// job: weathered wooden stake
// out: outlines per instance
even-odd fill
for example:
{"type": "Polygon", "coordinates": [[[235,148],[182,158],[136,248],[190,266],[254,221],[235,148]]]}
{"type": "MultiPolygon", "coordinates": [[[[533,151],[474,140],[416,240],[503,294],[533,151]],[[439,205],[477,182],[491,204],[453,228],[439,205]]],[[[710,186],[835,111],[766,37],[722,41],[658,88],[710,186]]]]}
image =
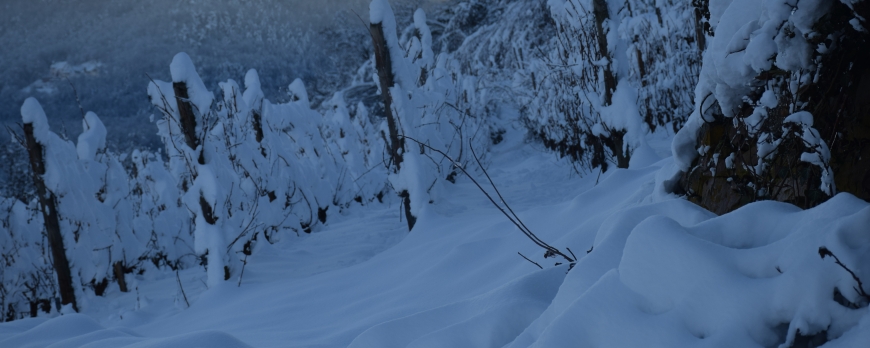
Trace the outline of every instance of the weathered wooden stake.
{"type": "MultiPolygon", "coordinates": [[[[609,11],[605,0],[593,0],[593,10],[595,18],[597,38],[600,54],[600,58],[606,58],[609,62],[603,69],[605,91],[604,92],[604,106],[608,106],[612,104],[612,99],[613,93],[616,89],[616,79],[611,68],[612,66],[611,58],[608,53],[608,43],[603,24],[609,17],[609,11]]],[[[611,135],[612,141],[606,143],[617,158],[617,168],[628,168],[630,156],[629,151],[623,149],[625,131],[611,131],[611,135]]],[[[638,59],[640,64],[640,68],[643,69],[641,58],[638,51],[638,59]]]]}
{"type": "MultiPolygon", "coordinates": [[[[188,89],[185,82],[173,82],[173,87],[176,97],[177,106],[179,111],[180,125],[181,130],[184,135],[186,143],[192,150],[196,150],[200,143],[196,135],[196,127],[197,125],[193,107],[190,103],[188,89]]],[[[199,205],[200,203],[200,213],[208,225],[215,225],[218,219],[214,214],[214,209],[206,199],[200,194],[199,205]]],[[[204,154],[201,149],[198,158],[198,162],[201,166],[205,164],[204,154]]],[[[229,268],[224,265],[225,280],[228,280],[230,276],[229,268]]],[[[217,253],[221,250],[209,250],[210,253],[217,253]]]]}
{"type": "MultiPolygon", "coordinates": [[[[400,139],[396,117],[392,111],[392,97],[389,89],[395,84],[392,68],[392,64],[389,49],[387,46],[383,27],[381,23],[372,23],[370,26],[370,31],[373,42],[376,63],[388,126],[389,132],[389,142],[390,158],[394,166],[394,172],[398,172],[401,168],[403,160],[404,146],[404,140],[400,139]]],[[[411,198],[409,192],[404,190],[398,194],[402,198],[407,222],[410,231],[414,226],[416,222],[416,217],[412,215],[410,206],[411,198]]]]}
{"type": "Polygon", "coordinates": [[[32,123],[24,123],[23,127],[26,145],[28,151],[34,184],[36,188],[42,214],[47,237],[51,250],[53,264],[57,277],[62,305],[72,304],[73,309],[78,312],[70,267],[66,254],[60,229],[56,197],[53,192],[48,190],[42,177],[45,173],[44,150],[43,145],[36,140],[32,123]]]}
{"type": "Polygon", "coordinates": [[[128,292],[128,289],[125,278],[125,274],[123,264],[121,261],[118,261],[113,264],[113,272],[115,277],[117,281],[121,292],[128,292]]]}

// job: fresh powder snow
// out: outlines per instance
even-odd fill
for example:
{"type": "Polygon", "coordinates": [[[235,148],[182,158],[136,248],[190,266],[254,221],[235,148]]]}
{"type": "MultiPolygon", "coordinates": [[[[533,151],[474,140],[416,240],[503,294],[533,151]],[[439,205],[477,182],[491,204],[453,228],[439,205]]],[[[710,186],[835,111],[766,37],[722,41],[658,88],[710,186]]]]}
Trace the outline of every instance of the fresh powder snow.
{"type": "MultiPolygon", "coordinates": [[[[835,186],[833,147],[820,131],[820,116],[769,85],[755,83],[760,72],[792,73],[797,80],[818,78],[813,54],[834,46],[812,47],[817,26],[834,5],[855,9],[866,4],[860,0],[802,0],[798,5],[768,0],[709,0],[702,8],[665,0],[524,0],[420,1],[399,6],[389,0],[371,0],[366,14],[353,18],[367,30],[381,27],[391,69],[382,71],[371,49],[332,86],[306,76],[277,76],[255,64],[230,69],[234,75],[213,82],[211,62],[180,50],[161,64],[162,74],[140,82],[136,96],[148,99],[153,115],[147,131],[158,135],[160,147],[120,151],[112,147],[113,118],[82,108],[74,139],[52,122],[60,117],[41,105],[55,79],[32,85],[17,112],[23,127],[9,130],[26,157],[19,174],[48,191],[0,200],[0,347],[726,347],[865,347],[870,345],[870,203],[835,186]],[[783,168],[762,159],[778,152],[782,134],[794,136],[802,146],[796,160],[822,172],[812,184],[827,200],[809,209],[773,200],[752,201],[720,216],[693,202],[679,188],[697,157],[709,155],[728,170],[739,169],[740,153],[721,154],[698,140],[710,123],[734,124],[741,111],[758,161],[747,166],[760,174],[783,168]],[[76,306],[60,303],[55,256],[69,259],[76,306]],[[792,106],[773,128],[763,126],[785,102],[792,106]],[[61,241],[50,239],[50,228],[60,231],[61,241]],[[392,108],[384,110],[383,96],[391,98],[392,108]],[[393,163],[394,144],[403,161],[393,163]],[[385,72],[394,85],[380,85],[385,72]],[[32,140],[18,134],[31,128],[32,140]]],[[[52,73],[63,78],[96,73],[107,66],[95,60],[81,65],[53,62],[52,73]]],[[[865,33],[866,19],[856,13],[843,27],[865,33]]],[[[203,13],[206,25],[247,28],[224,21],[203,13]]],[[[240,3],[252,7],[272,4],[265,0],[240,3]]],[[[347,5],[365,9],[364,2],[349,1],[347,5]]]]}

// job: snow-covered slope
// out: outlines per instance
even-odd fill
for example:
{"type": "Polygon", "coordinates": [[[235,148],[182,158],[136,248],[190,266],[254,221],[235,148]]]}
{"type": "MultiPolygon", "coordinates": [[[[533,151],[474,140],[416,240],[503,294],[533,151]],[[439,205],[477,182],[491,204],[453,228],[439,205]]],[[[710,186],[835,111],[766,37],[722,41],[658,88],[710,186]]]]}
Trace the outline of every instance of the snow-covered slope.
{"type": "MultiPolygon", "coordinates": [[[[0,324],[0,347],[861,347],[870,341],[869,289],[860,281],[870,279],[870,204],[848,194],[838,194],[812,210],[772,201],[753,203],[719,217],[673,193],[675,174],[685,167],[679,157],[670,157],[673,135],[668,127],[658,127],[656,133],[640,132],[627,169],[584,167],[556,158],[531,139],[516,99],[487,96],[490,90],[520,88],[508,84],[511,67],[481,64],[461,72],[488,75],[484,80],[467,79],[464,88],[482,80],[505,88],[468,89],[481,94],[469,98],[466,94],[456,112],[486,117],[494,145],[484,154],[485,166],[507,203],[540,238],[577,261],[550,258],[491,204],[466,175],[458,175],[454,184],[421,178],[454,169],[434,152],[408,151],[403,172],[390,178],[391,188],[413,190],[416,226],[408,233],[401,204],[395,194],[357,199],[326,186],[349,178],[371,180],[370,165],[356,156],[368,153],[356,135],[378,135],[370,125],[349,124],[350,114],[341,92],[325,103],[323,115],[308,108],[320,90],[297,79],[289,88],[298,101],[266,103],[256,72],[246,74],[244,91],[232,79],[219,85],[222,93],[211,93],[196,74],[188,54],[178,54],[170,69],[179,91],[186,91],[198,113],[199,130],[210,129],[197,146],[196,136],[181,140],[182,127],[166,120],[159,122],[168,150],[170,169],[177,180],[153,180],[152,175],[169,177],[162,162],[135,152],[133,182],[143,185],[138,194],[161,198],[137,202],[140,212],[202,213],[185,267],[165,266],[160,273],[149,264],[161,258],[142,259],[125,250],[110,250],[121,255],[105,257],[93,243],[79,242],[78,233],[66,234],[74,266],[86,270],[94,291],[77,292],[80,314],[47,299],[53,290],[50,276],[40,294],[22,281],[13,292],[23,298],[4,315],[11,318],[25,316],[28,302],[47,307],[48,314],[34,307],[35,317],[0,324]],[[288,195],[259,189],[254,180],[267,178],[267,189],[311,190],[315,205],[306,204],[312,224],[316,210],[320,223],[314,229],[291,228],[271,243],[227,244],[220,226],[252,226],[250,222],[288,217],[292,203],[288,195]],[[125,278],[129,292],[121,292],[114,281],[97,297],[95,269],[107,275],[112,260],[122,256],[140,261],[125,278]],[[247,171],[250,168],[275,168],[260,158],[287,150],[278,171],[247,171]],[[190,163],[198,163],[179,195],[164,195],[166,187],[185,182],[190,163]],[[274,203],[275,210],[248,206],[247,201],[274,203]],[[223,248],[237,256],[229,268],[222,258],[223,248]],[[214,113],[204,113],[213,98],[223,96],[214,113]],[[358,164],[348,177],[340,162],[358,164]],[[264,105],[258,117],[245,104],[264,105]]],[[[120,2],[98,9],[83,1],[62,3],[98,19],[44,17],[45,22],[72,23],[71,33],[90,33],[88,25],[131,17],[131,28],[163,20],[167,13],[175,24],[154,29],[201,49],[203,75],[222,80],[242,68],[257,67],[273,80],[287,77],[244,61],[238,66],[213,57],[249,57],[251,62],[276,62],[285,46],[313,39],[290,29],[302,24],[279,21],[304,10],[268,12],[261,5],[277,4],[273,0],[256,0],[256,11],[248,12],[251,2],[229,1],[189,17],[168,3],[133,4],[120,2]],[[279,22],[280,35],[233,21],[233,14],[279,22]],[[234,40],[250,34],[241,52],[205,52],[223,47],[222,34],[234,40]],[[260,40],[270,41],[273,51],[256,52],[260,40]],[[193,17],[196,27],[183,26],[193,17]]],[[[109,241],[121,229],[101,220],[116,214],[118,224],[131,218],[115,210],[124,190],[107,184],[105,192],[88,180],[124,170],[104,152],[106,129],[96,114],[83,115],[85,130],[77,146],[48,131],[48,121],[34,98],[22,109],[25,122],[37,130],[36,138],[49,158],[44,177],[53,192],[58,192],[59,212],[100,228],[99,241],[109,241]]],[[[431,52],[422,43],[431,41],[428,26],[420,11],[414,17],[420,19],[400,36],[388,36],[398,82],[389,91],[396,97],[404,134],[418,137],[421,128],[459,129],[440,108],[452,100],[435,98],[459,90],[458,86],[437,86],[450,80],[440,69],[431,70],[431,52]],[[418,75],[435,77],[415,84],[418,75]]],[[[21,272],[0,262],[0,276],[49,275],[48,258],[31,255],[45,248],[24,203],[0,202],[0,207],[14,212],[12,220],[0,221],[10,232],[0,251],[22,257],[14,259],[17,268],[32,266],[37,272],[21,272]]],[[[112,64],[98,60],[52,64],[54,77],[28,86],[28,93],[50,94],[68,76],[80,82],[112,64]]],[[[188,242],[177,236],[158,235],[189,220],[177,214],[151,215],[141,226],[140,243],[188,242]]],[[[168,119],[181,119],[184,98],[175,99],[176,87],[156,74],[148,94],[168,119]]],[[[377,74],[369,63],[358,70],[355,87],[372,88],[368,77],[377,74]]],[[[376,12],[371,21],[392,27],[385,0],[374,1],[384,12],[376,12]]],[[[47,27],[2,27],[4,33],[51,32],[47,27]]],[[[614,111],[634,107],[632,98],[614,98],[614,111]]],[[[464,41],[465,49],[480,45],[486,31],[464,41]]],[[[486,184],[485,173],[468,165],[471,176],[486,184]]],[[[458,23],[436,21],[442,35],[458,23]]],[[[466,2],[467,19],[478,18],[475,7],[466,2]]],[[[127,42],[101,31],[94,36],[127,42]]],[[[424,139],[435,148],[457,149],[424,139]]],[[[488,50],[472,50],[482,60],[488,50]]],[[[156,56],[164,47],[162,42],[154,46],[156,56]]],[[[357,103],[358,115],[370,115],[357,103]]],[[[40,18],[32,7],[28,19],[40,18]]]]}
{"type": "Polygon", "coordinates": [[[851,276],[829,258],[819,258],[818,248],[825,245],[847,265],[867,264],[870,241],[865,231],[870,221],[870,205],[845,194],[806,212],[784,203],[758,202],[720,218],[682,199],[659,194],[656,188],[674,163],[665,157],[668,139],[649,139],[655,151],[647,151],[645,161],[636,158],[632,168],[577,178],[568,164],[540,152],[536,145],[524,143],[522,131],[510,130],[505,142],[494,147],[489,171],[507,201],[533,231],[554,246],[570,248],[580,259],[572,270],[549,259],[504,218],[465,177],[445,191],[448,198],[419,217],[417,228],[408,234],[399,218],[399,203],[352,210],[317,233],[263,248],[252,256],[241,282],[224,282],[204,292],[205,271],[193,268],[166,279],[136,279],[136,290],[123,295],[112,285],[104,298],[93,298],[90,311],[51,318],[26,319],[0,325],[0,346],[19,347],[186,347],[194,345],[216,347],[552,347],[585,346],[618,347],[650,346],[769,347],[784,343],[798,331],[817,340],[824,329],[832,347],[856,347],[870,339],[870,316],[866,308],[848,309],[849,301],[859,303],[851,276]],[[542,265],[543,270],[521,258],[519,252],[542,265]],[[834,288],[843,293],[835,302],[834,288]]]}

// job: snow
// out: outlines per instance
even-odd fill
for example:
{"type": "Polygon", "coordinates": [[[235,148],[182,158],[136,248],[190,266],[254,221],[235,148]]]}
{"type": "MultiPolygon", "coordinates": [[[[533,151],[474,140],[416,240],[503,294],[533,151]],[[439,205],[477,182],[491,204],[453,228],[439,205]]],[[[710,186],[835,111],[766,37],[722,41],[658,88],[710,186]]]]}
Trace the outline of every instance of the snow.
{"type": "Polygon", "coordinates": [[[806,111],[801,111],[790,115],[783,120],[784,123],[795,123],[809,127],[813,127],[813,118],[812,114],[806,111]]]}
{"type": "Polygon", "coordinates": [[[245,76],[245,90],[243,94],[243,99],[248,106],[255,110],[260,110],[262,107],[262,103],[264,96],[256,69],[249,69],[245,76]]]}
{"type": "Polygon", "coordinates": [[[308,96],[308,94],[303,81],[297,78],[288,86],[288,92],[291,98],[291,100],[296,101],[307,107],[310,107],[310,102],[308,96]]]}
{"type": "Polygon", "coordinates": [[[186,309],[174,274],[147,281],[137,276],[138,292],[125,294],[112,290],[86,313],[24,320],[0,325],[0,346],[79,346],[182,347],[193,343],[225,347],[313,346],[332,347],[542,347],[586,345],[643,346],[784,346],[797,330],[809,334],[827,328],[832,346],[866,338],[867,309],[848,309],[831,300],[834,286],[850,301],[859,302],[850,276],[829,259],[821,260],[816,249],[825,245],[864,277],[870,240],[862,231],[870,219],[870,205],[845,193],[805,212],[785,203],[759,201],[720,218],[678,197],[656,195],[659,177],[670,168],[672,159],[651,158],[648,164],[577,179],[568,165],[523,142],[523,132],[509,129],[504,143],[494,146],[488,172],[519,216],[542,238],[557,246],[568,246],[580,259],[571,271],[552,262],[499,213],[465,177],[443,191],[445,199],[425,210],[411,234],[398,218],[397,199],[386,205],[351,208],[316,233],[270,245],[264,242],[251,257],[240,286],[233,281],[202,286],[207,276],[200,267],[181,271],[181,282],[192,307],[186,309]],[[545,267],[541,270],[516,255],[517,250],[545,267]]]}
{"type": "MultiPolygon", "coordinates": [[[[370,23],[374,24],[378,24],[384,22],[385,20],[389,21],[392,16],[392,10],[388,1],[386,0],[374,0],[370,2],[369,13],[370,19],[370,23]]],[[[389,28],[395,29],[394,18],[393,21],[393,25],[389,28]]],[[[391,25],[388,23],[384,23],[385,27],[391,25]]]]}
{"type": "MultiPolygon", "coordinates": [[[[0,325],[0,347],[286,347],[586,347],[790,347],[800,335],[825,335],[828,346],[858,346],[870,339],[870,313],[852,275],[818,250],[828,249],[861,278],[870,280],[870,204],[848,194],[836,194],[829,163],[831,153],[813,126],[813,114],[798,110],[784,120],[784,131],[797,132],[807,148],[801,159],[823,169],[822,189],[833,198],[807,211],[786,203],[762,200],[719,217],[672,192],[693,158],[714,149],[696,146],[697,131],[710,116],[708,96],[714,94],[727,116],[756,70],[776,64],[795,69],[805,63],[803,35],[795,43],[776,36],[770,25],[784,19],[781,3],[740,0],[711,2],[712,22],[716,29],[695,94],[695,110],[679,134],[665,129],[651,134],[639,111],[639,86],[625,61],[631,54],[628,35],[645,27],[640,17],[620,23],[621,17],[607,23],[613,67],[620,78],[610,105],[596,105],[590,131],[595,137],[626,130],[625,149],[632,153],[628,169],[611,168],[578,177],[577,165],[544,150],[542,143],[531,140],[520,111],[510,102],[476,115],[493,102],[479,86],[494,81],[474,74],[453,55],[432,53],[432,33],[423,10],[414,11],[412,27],[400,33],[388,0],[373,0],[369,22],[383,24],[396,76],[395,86],[380,86],[392,93],[400,132],[459,159],[454,163],[408,139],[399,173],[384,165],[384,124],[360,103],[347,102],[348,90],[337,91],[316,111],[301,78],[288,86],[289,102],[273,102],[265,98],[257,70],[246,70],[243,93],[234,79],[219,83],[220,99],[205,87],[188,54],[178,53],[170,65],[172,82],[185,82],[197,113],[199,147],[192,149],[181,139],[173,83],[153,79],[146,88],[152,103],[164,116],[157,124],[166,152],[135,151],[125,165],[122,157],[106,150],[106,128],[95,113],[84,114],[82,133],[75,144],[50,131],[44,109],[31,97],[21,107],[22,120],[36,129],[37,139],[45,148],[47,186],[58,199],[67,254],[75,261],[74,279],[81,314],[66,307],[0,325]],[[486,187],[490,177],[501,198],[538,237],[577,259],[569,265],[549,257],[501,214],[465,174],[445,179],[457,163],[486,187]],[[140,267],[125,278],[131,291],[122,293],[112,280],[103,296],[95,296],[85,284],[110,278],[113,261],[140,267]],[[417,225],[408,232],[401,201],[394,192],[409,190],[417,225]],[[259,114],[264,139],[254,139],[254,113],[259,114]],[[216,221],[206,222],[202,201],[212,208],[216,221]],[[504,141],[491,145],[489,135],[498,128],[504,141]],[[468,158],[472,149],[482,156],[480,165],[468,158]],[[178,264],[161,266],[155,254],[178,264]],[[784,52],[772,62],[769,53],[784,52]]],[[[17,261],[0,269],[2,304],[6,304],[6,283],[18,295],[30,286],[26,278],[50,267],[35,201],[29,203],[0,199],[0,253],[17,261]],[[25,274],[22,265],[37,269],[25,274]]],[[[780,102],[770,90],[763,93],[750,119],[760,122],[780,102]]],[[[816,13],[792,11],[791,26],[804,31],[816,13]]],[[[759,157],[774,153],[778,141],[759,134],[759,157]]],[[[359,69],[357,84],[372,85],[371,62],[359,69]]],[[[579,89],[565,99],[602,97],[579,89]]],[[[36,289],[44,299],[55,290],[48,286],[36,289]]],[[[820,1],[806,0],[808,9],[825,8],[820,1]]],[[[568,11],[565,2],[553,1],[555,10],[568,11]]],[[[729,168],[736,163],[733,153],[724,160],[729,168]]]]}
{"type": "MultiPolygon", "coordinates": [[[[601,115],[602,121],[611,129],[625,130],[625,141],[624,150],[628,148],[636,148],[640,146],[644,139],[644,134],[647,133],[647,127],[639,113],[636,102],[637,98],[637,90],[629,85],[627,81],[621,80],[612,96],[612,104],[602,108],[601,115]]],[[[593,133],[597,132],[593,127],[593,133]]]]}
{"type": "Polygon", "coordinates": [[[422,38],[420,39],[422,48],[421,57],[421,64],[430,68],[434,63],[434,54],[432,50],[432,36],[431,31],[427,23],[427,20],[425,12],[422,8],[418,8],[414,13],[413,17],[414,25],[422,34],[422,38]]]}
{"type": "Polygon", "coordinates": [[[92,112],[87,112],[82,121],[84,131],[79,135],[76,147],[79,159],[84,160],[94,160],[97,152],[106,148],[106,137],[107,131],[102,122],[96,114],[92,112]]]}
{"type": "Polygon", "coordinates": [[[20,110],[22,118],[22,122],[25,124],[31,124],[33,127],[34,137],[41,140],[46,138],[48,131],[48,124],[47,117],[40,103],[34,97],[29,97],[24,102],[20,110]]]}
{"type": "Polygon", "coordinates": [[[186,83],[189,99],[195,107],[194,112],[203,113],[210,108],[211,104],[214,99],[214,95],[208,91],[199,75],[198,75],[191,59],[186,53],[182,52],[175,55],[170,65],[171,76],[174,83],[181,82],[186,83]]]}

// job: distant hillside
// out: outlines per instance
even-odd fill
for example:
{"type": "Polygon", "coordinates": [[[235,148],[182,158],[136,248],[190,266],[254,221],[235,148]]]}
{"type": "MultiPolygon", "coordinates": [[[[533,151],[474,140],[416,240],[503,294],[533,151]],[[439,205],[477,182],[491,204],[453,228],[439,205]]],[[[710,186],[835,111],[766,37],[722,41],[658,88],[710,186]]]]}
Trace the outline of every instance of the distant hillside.
{"type": "MultiPolygon", "coordinates": [[[[149,75],[155,79],[167,78],[165,68],[175,53],[188,52],[202,71],[208,87],[230,78],[240,80],[247,69],[256,68],[261,72],[263,88],[272,100],[281,100],[288,84],[298,77],[303,78],[313,94],[315,105],[322,100],[322,95],[336,89],[369,55],[369,48],[358,37],[366,34],[355,13],[367,17],[368,2],[364,0],[247,0],[183,1],[165,0],[143,1],[75,0],[52,1],[6,0],[0,7],[0,90],[0,123],[16,122],[20,119],[19,109],[24,99],[30,96],[39,97],[54,128],[66,128],[70,138],[78,135],[80,114],[69,80],[76,88],[84,109],[94,111],[104,118],[110,135],[109,142],[120,148],[157,145],[156,129],[148,120],[153,111],[144,94],[149,75]]],[[[443,1],[433,0],[404,0],[409,8],[443,1]]]]}

